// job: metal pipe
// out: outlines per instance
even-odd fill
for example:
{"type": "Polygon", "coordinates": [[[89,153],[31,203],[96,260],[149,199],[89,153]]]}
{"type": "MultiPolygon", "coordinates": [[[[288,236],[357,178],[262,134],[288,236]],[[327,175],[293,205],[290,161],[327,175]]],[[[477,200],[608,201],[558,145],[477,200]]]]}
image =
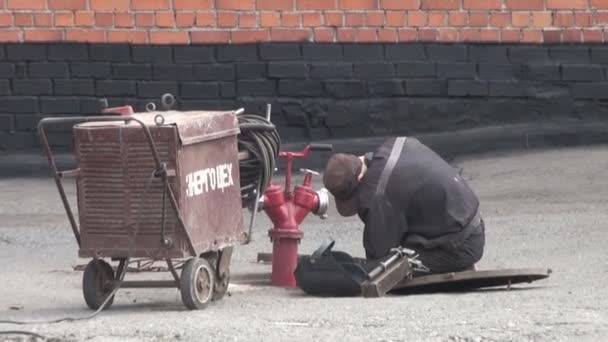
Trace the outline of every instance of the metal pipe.
{"type": "Polygon", "coordinates": [[[168,281],[155,281],[148,280],[144,281],[123,281],[121,288],[166,288],[179,287],[179,285],[176,281],[172,280],[168,281]]]}

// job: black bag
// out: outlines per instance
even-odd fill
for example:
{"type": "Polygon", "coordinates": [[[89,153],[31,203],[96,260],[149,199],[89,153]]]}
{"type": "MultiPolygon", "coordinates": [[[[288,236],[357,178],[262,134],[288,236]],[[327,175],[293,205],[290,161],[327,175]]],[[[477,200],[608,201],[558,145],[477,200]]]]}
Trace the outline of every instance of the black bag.
{"type": "Polygon", "coordinates": [[[296,285],[307,294],[319,296],[332,296],[336,297],[353,296],[361,296],[361,284],[369,279],[365,259],[352,258],[348,253],[337,251],[331,251],[335,243],[332,239],[326,242],[310,256],[302,256],[299,261],[295,271],[296,285]]]}

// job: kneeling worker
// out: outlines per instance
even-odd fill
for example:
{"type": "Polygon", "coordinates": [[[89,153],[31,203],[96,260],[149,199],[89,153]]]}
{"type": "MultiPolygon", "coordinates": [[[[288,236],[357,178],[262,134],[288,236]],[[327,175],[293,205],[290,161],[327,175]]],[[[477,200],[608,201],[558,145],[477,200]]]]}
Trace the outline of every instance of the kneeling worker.
{"type": "Polygon", "coordinates": [[[324,186],[334,195],[338,212],[344,217],[358,215],[364,224],[363,243],[368,261],[380,259],[389,253],[390,249],[401,246],[415,250],[419,256],[419,260],[433,273],[455,272],[474,269],[474,264],[480,260],[483,254],[485,242],[485,225],[479,213],[479,199],[456,170],[429,148],[414,138],[397,137],[389,139],[375,151],[361,156],[337,153],[328,160],[324,175],[324,186]]]}

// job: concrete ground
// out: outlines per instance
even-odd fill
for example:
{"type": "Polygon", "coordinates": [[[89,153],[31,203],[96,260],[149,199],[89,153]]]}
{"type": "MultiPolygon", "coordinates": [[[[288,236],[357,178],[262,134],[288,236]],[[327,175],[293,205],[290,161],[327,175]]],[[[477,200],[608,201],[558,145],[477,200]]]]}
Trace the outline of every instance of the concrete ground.
{"type": "MultiPolygon", "coordinates": [[[[487,248],[478,269],[537,267],[554,269],[550,278],[530,284],[518,285],[511,291],[500,289],[457,294],[393,295],[378,299],[348,298],[316,298],[305,296],[301,291],[237,284],[230,285],[229,295],[202,311],[188,311],[183,306],[177,289],[124,289],[119,291],[112,308],[91,320],[23,326],[0,324],[0,331],[26,330],[59,340],[76,341],[399,341],[600,341],[608,338],[608,259],[605,250],[608,239],[608,186],[606,146],[470,156],[455,162],[480,196],[487,225],[487,248]]],[[[82,297],[81,274],[72,267],[89,261],[77,258],[77,248],[51,178],[0,178],[0,319],[38,320],[91,314],[82,297]]],[[[302,225],[306,235],[300,246],[301,253],[311,253],[327,236],[337,240],[336,248],[362,257],[361,237],[362,225],[355,219],[340,219],[332,206],[327,221],[311,216],[302,225]]],[[[266,237],[269,222],[263,213],[256,224],[253,243],[237,248],[232,270],[233,274],[269,269],[255,263],[257,252],[270,252],[271,245],[266,237]]],[[[168,272],[151,276],[168,279],[168,272]]],[[[74,187],[70,185],[68,194],[74,196],[74,187]]]]}

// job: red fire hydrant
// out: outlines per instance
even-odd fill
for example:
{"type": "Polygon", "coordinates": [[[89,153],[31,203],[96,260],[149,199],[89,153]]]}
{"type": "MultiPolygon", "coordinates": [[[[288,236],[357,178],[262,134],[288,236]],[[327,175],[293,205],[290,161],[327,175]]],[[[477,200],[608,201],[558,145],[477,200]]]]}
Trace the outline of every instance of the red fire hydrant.
{"type": "Polygon", "coordinates": [[[280,152],[279,157],[286,159],[285,180],[285,189],[273,182],[267,187],[260,202],[264,210],[275,226],[268,232],[273,243],[272,262],[272,286],[295,287],[296,283],[294,274],[298,260],[298,244],[304,235],[299,226],[310,212],[325,219],[328,207],[329,197],[327,190],[314,191],[311,187],[312,176],[319,173],[305,169],[301,170],[306,174],[302,184],[296,187],[292,193],[291,188],[291,166],[294,158],[306,158],[314,150],[331,150],[331,145],[322,144],[310,144],[302,152],[280,152]]]}

